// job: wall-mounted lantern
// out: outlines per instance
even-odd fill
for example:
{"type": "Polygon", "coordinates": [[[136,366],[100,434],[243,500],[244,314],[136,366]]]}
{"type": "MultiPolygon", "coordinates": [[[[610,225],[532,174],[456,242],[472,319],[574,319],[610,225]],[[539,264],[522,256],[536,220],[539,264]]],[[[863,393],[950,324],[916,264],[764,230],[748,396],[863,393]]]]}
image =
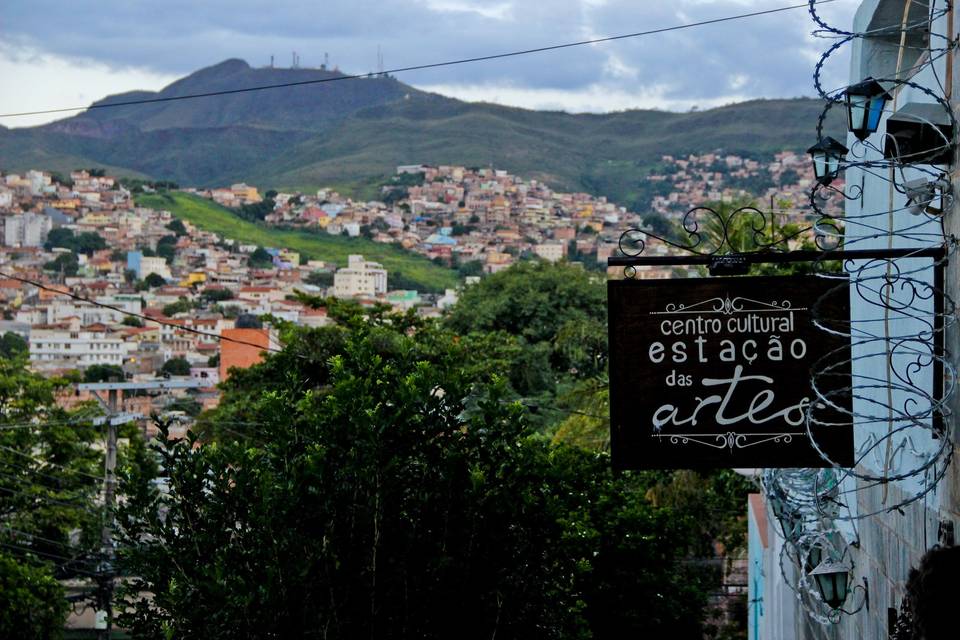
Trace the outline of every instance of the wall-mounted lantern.
{"type": "Polygon", "coordinates": [[[868,78],[863,81],[847,88],[844,95],[844,100],[847,112],[849,131],[855,135],[861,141],[877,131],[886,103],[892,98],[878,81],[868,78]]]}
{"type": "Polygon", "coordinates": [[[815,177],[818,183],[822,185],[829,185],[838,175],[842,164],[848,151],[847,147],[833,138],[828,136],[822,139],[808,150],[813,162],[815,177]]]}

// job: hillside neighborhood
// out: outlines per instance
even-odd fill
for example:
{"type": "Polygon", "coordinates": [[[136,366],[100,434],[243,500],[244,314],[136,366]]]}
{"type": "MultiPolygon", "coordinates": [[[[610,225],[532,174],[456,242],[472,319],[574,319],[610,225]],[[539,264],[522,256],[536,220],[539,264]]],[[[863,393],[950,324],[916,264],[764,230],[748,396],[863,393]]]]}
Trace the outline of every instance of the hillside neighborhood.
{"type": "MultiPolygon", "coordinates": [[[[0,269],[7,276],[0,280],[0,301],[5,309],[0,331],[19,335],[27,342],[32,368],[50,375],[105,365],[119,367],[126,379],[149,379],[170,371],[208,383],[192,395],[199,408],[217,404],[216,384],[227,377],[231,366],[248,366],[257,360],[255,347],[229,341],[241,335],[266,349],[277,341],[270,320],[312,327],[328,324],[326,308],[306,306],[297,293],[352,299],[366,306],[378,302],[425,317],[437,316],[458,299],[456,289],[434,292],[391,286],[391,274],[379,263],[356,254],[344,264],[312,259],[284,247],[262,247],[212,233],[175,217],[170,211],[137,206],[137,194],[156,191],[148,183],[127,184],[100,171],[77,170],[66,177],[35,170],[21,174],[7,173],[0,181],[0,218],[3,230],[0,269]]],[[[788,206],[799,201],[812,182],[807,160],[792,152],[782,152],[763,162],[720,153],[662,158],[661,168],[646,179],[655,192],[649,211],[641,214],[585,193],[564,193],[498,169],[419,165],[400,166],[382,188],[380,201],[357,201],[326,188],[313,193],[265,191],[243,183],[217,189],[183,189],[187,193],[206,198],[266,226],[296,228],[396,245],[459,272],[465,284],[526,259],[574,262],[603,271],[623,228],[679,219],[677,215],[702,202],[741,199],[751,192],[743,187],[759,185],[761,197],[788,206]]],[[[641,268],[641,278],[668,278],[673,269],[641,268]]],[[[145,414],[164,406],[151,406],[142,398],[128,398],[145,414]]],[[[649,252],[664,254],[669,247],[650,238],[649,252]]]]}

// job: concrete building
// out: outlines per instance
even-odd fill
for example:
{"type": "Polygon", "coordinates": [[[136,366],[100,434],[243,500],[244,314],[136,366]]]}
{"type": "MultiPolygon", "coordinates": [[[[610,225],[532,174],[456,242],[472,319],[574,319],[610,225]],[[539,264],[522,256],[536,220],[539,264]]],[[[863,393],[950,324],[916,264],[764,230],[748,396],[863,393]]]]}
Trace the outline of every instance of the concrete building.
{"type": "Polygon", "coordinates": [[[349,255],[348,260],[348,266],[337,270],[334,276],[334,293],[336,297],[348,298],[365,296],[372,297],[387,293],[387,272],[380,263],[365,261],[362,255],[349,255]]]}
{"type": "Polygon", "coordinates": [[[165,259],[161,257],[149,256],[144,256],[141,251],[132,251],[127,253],[127,269],[134,271],[137,278],[142,280],[152,273],[158,275],[168,281],[173,280],[172,275],[165,259]]]}
{"type": "Polygon", "coordinates": [[[98,364],[122,365],[134,348],[133,344],[125,342],[121,336],[105,325],[99,324],[82,326],[78,319],[52,325],[39,325],[32,328],[29,341],[29,353],[31,364],[38,369],[79,369],[98,364]]]}
{"type": "Polygon", "coordinates": [[[14,247],[39,247],[43,245],[52,227],[52,219],[46,215],[29,212],[25,213],[4,217],[4,245],[14,247]]]}

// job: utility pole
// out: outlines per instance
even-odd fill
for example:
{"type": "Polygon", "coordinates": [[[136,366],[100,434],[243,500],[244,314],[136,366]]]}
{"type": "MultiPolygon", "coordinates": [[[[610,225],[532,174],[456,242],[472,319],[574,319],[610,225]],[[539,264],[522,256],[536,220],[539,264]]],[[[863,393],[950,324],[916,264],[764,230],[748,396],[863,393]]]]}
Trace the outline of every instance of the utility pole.
{"type": "Polygon", "coordinates": [[[108,389],[108,410],[106,452],[105,459],[104,514],[101,530],[102,570],[98,572],[101,583],[98,590],[100,601],[97,614],[98,639],[109,640],[112,630],[112,604],[114,585],[114,565],[113,530],[116,484],[117,424],[113,418],[118,415],[118,389],[108,389]]]}
{"type": "Polygon", "coordinates": [[[108,413],[105,417],[95,419],[94,424],[107,424],[104,487],[104,506],[101,533],[101,558],[97,573],[97,605],[95,625],[98,640],[110,640],[112,632],[112,607],[115,573],[113,531],[116,496],[116,470],[118,425],[144,417],[138,414],[120,413],[119,408],[119,392],[123,390],[158,390],[204,388],[208,383],[192,380],[169,380],[142,382],[123,382],[81,383],[77,385],[78,390],[90,391],[108,413]],[[107,391],[106,401],[100,396],[99,391],[107,391]]]}

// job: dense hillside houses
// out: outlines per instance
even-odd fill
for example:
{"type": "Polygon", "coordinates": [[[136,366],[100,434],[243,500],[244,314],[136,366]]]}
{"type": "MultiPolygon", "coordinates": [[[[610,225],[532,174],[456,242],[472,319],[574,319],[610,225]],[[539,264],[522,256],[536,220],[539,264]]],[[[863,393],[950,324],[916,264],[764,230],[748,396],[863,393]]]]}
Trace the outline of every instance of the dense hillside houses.
{"type": "MultiPolygon", "coordinates": [[[[227,377],[221,336],[259,331],[255,344],[271,342],[270,328],[252,327],[247,319],[267,316],[310,327],[327,324],[326,310],[311,308],[298,301],[297,292],[383,303],[400,310],[435,316],[456,300],[456,290],[439,295],[390,286],[390,273],[380,264],[352,254],[345,265],[309,260],[286,248],[242,244],[195,227],[166,211],[136,206],[133,191],[152,190],[148,184],[127,184],[92,169],[63,176],[40,171],[0,175],[0,299],[4,303],[0,333],[11,331],[27,339],[33,368],[51,374],[103,365],[118,366],[126,379],[152,378],[170,361],[185,361],[178,374],[217,380],[227,377]]],[[[336,235],[357,236],[397,245],[459,270],[468,280],[504,269],[520,259],[581,262],[585,268],[604,270],[624,228],[645,226],[656,216],[675,223],[686,208],[711,200],[743,198],[751,185],[761,197],[795,203],[810,181],[806,161],[787,151],[764,163],[719,153],[677,158],[666,156],[646,181],[657,191],[648,212],[630,212],[600,196],[556,191],[538,180],[526,180],[502,170],[456,166],[405,165],[381,188],[379,200],[357,201],[326,188],[313,193],[278,193],[239,183],[226,188],[192,192],[232,208],[237,214],[269,225],[314,228],[336,235]]],[[[247,366],[258,358],[256,349],[247,346],[233,362],[247,366]]],[[[682,275],[670,270],[646,268],[639,277],[660,278],[682,275]]],[[[648,252],[663,255],[668,247],[648,238],[648,252]]]]}

